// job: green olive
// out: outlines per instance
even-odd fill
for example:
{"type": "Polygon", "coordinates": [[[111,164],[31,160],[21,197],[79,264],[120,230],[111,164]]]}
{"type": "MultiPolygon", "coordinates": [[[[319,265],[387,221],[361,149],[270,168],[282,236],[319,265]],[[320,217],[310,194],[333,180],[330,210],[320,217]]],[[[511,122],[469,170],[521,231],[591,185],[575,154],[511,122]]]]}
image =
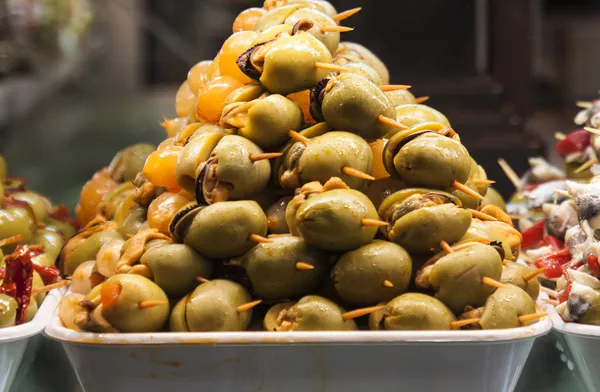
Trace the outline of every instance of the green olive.
{"type": "Polygon", "coordinates": [[[190,331],[187,325],[186,316],[186,309],[189,299],[190,295],[186,295],[179,300],[173,308],[169,320],[169,331],[174,332],[190,332],[190,331]]]}
{"type": "Polygon", "coordinates": [[[146,278],[135,274],[120,274],[110,277],[104,284],[120,285],[120,293],[114,304],[107,308],[105,306],[102,310],[103,317],[115,328],[119,331],[125,333],[132,332],[158,332],[163,328],[169,317],[169,311],[168,298],[158,285],[146,278]],[[144,301],[165,301],[161,304],[147,308],[143,308],[139,305],[144,301]]]}
{"type": "Polygon", "coordinates": [[[568,162],[564,161],[563,166],[566,178],[574,180],[588,180],[592,178],[594,174],[592,173],[591,168],[585,169],[587,170],[579,171],[578,169],[582,164],[575,162],[568,162]]]}
{"type": "MultiPolygon", "coordinates": [[[[481,195],[485,195],[487,191],[488,185],[476,183],[475,180],[487,180],[487,176],[484,169],[480,166],[471,157],[471,166],[467,181],[463,184],[481,195]]],[[[451,193],[461,200],[462,204],[465,208],[469,208],[477,210],[481,204],[480,200],[459,190],[455,190],[451,193]]]]}
{"type": "Polygon", "coordinates": [[[135,185],[131,182],[126,182],[118,185],[112,190],[103,197],[98,207],[99,212],[108,219],[113,219],[119,206],[120,206],[123,201],[128,199],[134,194],[136,189],[135,185]]]}
{"type": "Polygon", "coordinates": [[[449,137],[436,133],[444,127],[440,123],[427,123],[418,125],[406,131],[398,133],[391,138],[384,148],[383,159],[386,170],[393,176],[397,176],[409,186],[421,186],[444,190],[450,189],[454,181],[464,183],[468,180],[471,167],[471,159],[467,150],[461,143],[449,137]]]}
{"type": "Polygon", "coordinates": [[[516,286],[528,293],[534,301],[537,300],[540,289],[540,284],[539,279],[536,277],[526,282],[523,278],[534,271],[530,267],[514,262],[504,266],[503,269],[500,282],[516,286]]]}
{"type": "Polygon", "coordinates": [[[95,260],[89,260],[79,265],[75,270],[71,278],[71,282],[70,291],[74,293],[84,294],[84,295],[89,293],[93,287],[90,278],[94,270],[96,264],[95,260]]]}
{"type": "Polygon", "coordinates": [[[76,232],[75,228],[69,223],[65,221],[51,218],[46,218],[46,230],[50,230],[62,235],[64,239],[68,239],[74,236],[76,232]]]}
{"type": "MultiPolygon", "coordinates": [[[[316,181],[324,183],[333,177],[340,177],[350,188],[360,189],[365,187],[367,180],[347,175],[342,169],[347,168],[355,169],[370,175],[372,170],[373,154],[367,142],[359,136],[346,132],[329,132],[311,139],[311,143],[305,147],[295,166],[289,168],[281,177],[280,181],[285,187],[294,188],[298,185],[316,181]]],[[[290,153],[295,153],[295,149],[291,149],[290,153]]]]}
{"type": "MultiPolygon", "coordinates": [[[[395,107],[396,116],[395,117],[398,122],[409,128],[410,128],[423,123],[438,123],[447,127],[451,126],[447,118],[440,112],[428,106],[421,104],[404,104],[395,107]]],[[[389,139],[393,134],[397,133],[398,129],[394,129],[391,134],[385,136],[389,139]]]]}
{"type": "Polygon", "coordinates": [[[228,127],[237,129],[237,134],[248,139],[256,144],[260,147],[266,149],[281,145],[289,139],[288,134],[290,130],[297,131],[302,127],[304,121],[302,112],[299,106],[291,100],[281,95],[274,94],[266,97],[253,100],[242,104],[238,103],[225,108],[221,119],[221,124],[228,127]]]}
{"type": "Polygon", "coordinates": [[[208,279],[212,274],[212,266],[211,262],[199,254],[190,247],[184,244],[170,244],[166,243],[147,250],[140,259],[141,263],[148,266],[152,272],[154,282],[171,298],[178,298],[192,291],[197,286],[196,278],[200,277],[208,279]]]}
{"type": "Polygon", "coordinates": [[[471,212],[461,208],[461,203],[457,198],[447,193],[435,190],[412,188],[399,191],[391,195],[384,200],[379,208],[379,214],[390,225],[381,229],[389,240],[403,247],[411,253],[427,253],[433,248],[437,248],[442,240],[451,244],[461,239],[470,226],[472,218],[471,212]]]}
{"type": "Polygon", "coordinates": [[[259,205],[253,201],[235,201],[218,203],[208,206],[198,208],[192,212],[193,217],[184,220],[186,227],[182,228],[184,242],[206,257],[217,259],[229,258],[243,255],[256,244],[248,237],[253,233],[264,237],[267,232],[267,219],[259,205]]]}
{"type": "Polygon", "coordinates": [[[395,129],[389,125],[380,123],[378,119],[381,115],[394,119],[396,114],[393,105],[379,87],[364,76],[354,73],[343,73],[337,76],[325,79],[312,90],[311,97],[311,115],[316,119],[322,119],[336,131],[345,131],[354,133],[365,139],[370,140],[378,139],[395,129]]]}
{"type": "Polygon", "coordinates": [[[147,157],[156,150],[156,147],[150,144],[137,144],[126,148],[119,152],[113,159],[109,167],[109,172],[111,177],[116,183],[133,181],[139,172],[141,172],[144,167],[147,157]]]}
{"type": "Polygon", "coordinates": [[[20,235],[24,238],[19,243],[15,243],[2,247],[5,251],[10,252],[19,244],[26,244],[30,242],[35,230],[35,220],[29,208],[19,207],[7,207],[0,210],[0,240],[20,235]]]}
{"type": "Polygon", "coordinates": [[[283,302],[285,303],[280,303],[273,306],[267,311],[263,320],[263,328],[267,331],[271,332],[276,330],[278,326],[277,321],[278,316],[282,311],[287,309],[294,305],[294,302],[283,302]]]}
{"type": "Polygon", "coordinates": [[[478,241],[484,239],[490,242],[496,243],[501,245],[504,251],[504,258],[513,261],[517,259],[520,252],[522,237],[521,233],[509,224],[501,221],[485,221],[477,219],[473,219],[468,229],[464,235],[456,244],[462,244],[467,242],[478,241]]]}
{"type": "Polygon", "coordinates": [[[326,250],[341,252],[355,249],[372,241],[377,231],[376,227],[363,225],[362,219],[378,219],[377,211],[369,199],[363,194],[357,191],[348,189],[336,189],[310,195],[307,200],[298,205],[290,203],[286,212],[286,220],[293,234],[302,236],[309,245],[326,250]]]}
{"type": "Polygon", "coordinates": [[[6,162],[3,156],[1,154],[0,157],[0,182],[4,182],[6,180],[7,176],[7,169],[6,162]]]}
{"type": "Polygon", "coordinates": [[[386,92],[385,93],[388,98],[392,103],[394,107],[407,104],[415,104],[415,98],[413,94],[407,89],[400,89],[402,90],[397,90],[386,92]]]}
{"type": "Polygon", "coordinates": [[[246,311],[238,312],[236,308],[252,301],[252,298],[244,287],[232,281],[218,279],[204,283],[197,287],[189,296],[185,309],[185,318],[188,330],[192,332],[204,332],[243,331],[247,329],[253,313],[252,309],[246,311]]]}
{"type": "Polygon", "coordinates": [[[106,230],[94,234],[81,243],[73,252],[68,255],[65,255],[63,262],[63,271],[68,276],[72,275],[77,267],[84,262],[90,260],[95,260],[96,255],[102,246],[109,241],[115,239],[122,239],[122,236],[116,230],[106,230]]]}
{"type": "Polygon", "coordinates": [[[300,237],[287,236],[272,238],[270,243],[259,244],[246,253],[239,261],[245,268],[252,285],[253,291],[258,297],[270,299],[277,299],[297,297],[307,294],[316,288],[321,281],[328,266],[329,257],[326,253],[311,247],[300,237]]]}
{"type": "Polygon", "coordinates": [[[492,187],[489,187],[487,192],[485,195],[485,199],[482,203],[482,205],[493,205],[498,207],[502,210],[506,212],[506,205],[504,200],[497,190],[492,187]]]}
{"type": "Polygon", "coordinates": [[[383,62],[367,48],[359,44],[351,42],[341,42],[334,56],[335,64],[344,65],[349,62],[362,62],[370,66],[377,71],[382,81],[382,84],[388,84],[390,79],[388,70],[383,62]]]}
{"type": "Polygon", "coordinates": [[[495,288],[482,283],[482,278],[486,277],[496,280],[500,280],[502,272],[502,259],[496,248],[483,244],[476,244],[466,249],[456,251],[443,257],[433,264],[430,269],[426,267],[423,271],[429,269],[429,282],[436,291],[436,298],[440,300],[456,313],[463,312],[466,306],[477,307],[482,306],[490,295],[494,292],[495,288]]]}
{"type": "Polygon", "coordinates": [[[524,291],[518,287],[512,285],[508,288],[498,288],[486,301],[479,323],[484,330],[493,329],[514,328],[522,326],[519,320],[520,316],[536,313],[535,301],[524,291]]]}
{"type": "Polygon", "coordinates": [[[39,305],[35,298],[31,298],[30,302],[26,309],[25,322],[30,322],[34,318],[37,313],[39,309],[39,305]]]}
{"type": "Polygon", "coordinates": [[[456,318],[450,309],[440,301],[428,295],[417,293],[406,293],[395,298],[386,304],[384,309],[378,312],[371,313],[369,317],[369,328],[372,330],[401,330],[405,331],[420,330],[451,330],[450,323],[456,321],[456,318]]]}
{"type": "Polygon", "coordinates": [[[228,134],[224,132],[211,132],[196,134],[189,141],[179,154],[175,171],[176,181],[178,185],[190,193],[194,194],[196,189],[196,180],[199,166],[202,162],[206,162],[221,139],[228,134]]]}
{"type": "Polygon", "coordinates": [[[331,275],[337,292],[343,300],[349,303],[361,306],[374,305],[381,302],[390,300],[406,291],[410,282],[412,263],[410,255],[399,245],[387,241],[375,240],[370,243],[342,255],[332,270],[331,275]]]}
{"type": "Polygon", "coordinates": [[[252,161],[251,156],[264,153],[259,147],[249,140],[243,137],[234,135],[227,135],[220,140],[212,152],[211,156],[204,165],[196,180],[196,199],[200,202],[213,203],[230,200],[245,200],[261,192],[266,187],[271,173],[269,160],[252,161]]]}
{"type": "Polygon", "coordinates": [[[125,237],[133,235],[139,231],[142,226],[146,221],[147,209],[141,206],[136,205],[129,213],[125,219],[122,223],[119,228],[119,232],[125,237]]]}
{"type": "MultiPolygon", "coordinates": [[[[359,62],[350,62],[346,64],[342,67],[346,70],[341,71],[341,73],[347,72],[354,73],[361,75],[365,77],[375,84],[380,85],[384,84],[379,74],[369,65],[365,63],[359,62]]],[[[387,93],[385,95],[389,97],[387,93]]],[[[393,104],[391,100],[389,101],[393,104]]]]}
{"type": "MultiPolygon", "coordinates": [[[[229,94],[225,100],[225,107],[232,104],[244,103],[248,102],[264,97],[268,96],[268,94],[262,86],[258,84],[249,84],[238,88],[229,94]]],[[[206,124],[203,126],[208,126],[219,127],[212,124],[206,124]]]]}
{"type": "Polygon", "coordinates": [[[329,1],[321,0],[266,0],[264,3],[264,7],[267,11],[271,11],[273,8],[277,8],[282,7],[286,5],[297,5],[301,6],[305,8],[312,8],[322,12],[331,17],[335,16],[337,12],[335,8],[329,1]]]}
{"type": "Polygon", "coordinates": [[[37,222],[43,222],[47,217],[52,205],[48,199],[33,192],[17,192],[10,195],[14,199],[28,204],[33,212],[35,218],[37,222]]]}
{"type": "Polygon", "coordinates": [[[58,256],[65,242],[65,240],[62,235],[54,231],[46,229],[37,229],[31,241],[32,244],[37,245],[42,245],[45,253],[50,259],[55,260],[58,256]]]}
{"type": "Polygon", "coordinates": [[[328,70],[314,67],[317,62],[332,63],[332,55],[326,46],[312,35],[299,30],[295,35],[280,34],[276,40],[260,45],[252,47],[249,51],[243,54],[238,61],[240,67],[249,77],[258,79],[263,86],[271,93],[284,95],[312,88],[330,72],[328,70]],[[262,72],[256,71],[255,64],[261,64],[262,72]]]}
{"type": "Polygon", "coordinates": [[[279,332],[296,331],[348,331],[357,330],[356,324],[353,319],[347,320],[343,320],[344,309],[328,299],[314,295],[302,297],[299,301],[288,308],[281,311],[277,318],[275,331],[279,332]]]}
{"type": "MultiPolygon", "coordinates": [[[[41,277],[37,271],[34,271],[32,281],[32,290],[38,289],[45,286],[43,279],[41,277]]],[[[41,304],[44,300],[47,294],[46,292],[42,292],[37,295],[32,297],[32,301],[34,299],[36,300],[38,304],[41,304]]]]}
{"type": "MultiPolygon", "coordinates": [[[[15,326],[16,322],[16,314],[18,305],[15,299],[5,294],[0,294],[0,328],[5,328],[15,326]]],[[[4,163],[3,162],[0,155],[0,162],[4,163]]]]}
{"type": "Polygon", "coordinates": [[[285,219],[285,212],[288,204],[292,198],[290,195],[279,200],[265,211],[267,216],[269,233],[272,234],[285,234],[290,232],[287,223],[285,219]]]}

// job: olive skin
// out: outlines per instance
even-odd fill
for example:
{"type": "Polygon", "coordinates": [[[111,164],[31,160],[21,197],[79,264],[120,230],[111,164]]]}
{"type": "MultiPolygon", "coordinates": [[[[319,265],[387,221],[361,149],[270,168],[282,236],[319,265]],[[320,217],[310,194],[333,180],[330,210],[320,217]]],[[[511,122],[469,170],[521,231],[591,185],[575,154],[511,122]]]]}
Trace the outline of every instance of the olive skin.
{"type": "Polygon", "coordinates": [[[171,298],[178,298],[192,291],[197,285],[196,278],[201,277],[207,279],[211,277],[213,268],[211,262],[199,254],[190,247],[184,244],[163,244],[146,250],[140,259],[141,263],[148,266],[152,272],[154,282],[171,298]]]}
{"type": "Polygon", "coordinates": [[[314,295],[310,295],[302,298],[293,305],[288,308],[283,310],[284,314],[280,315],[281,323],[278,323],[277,332],[293,331],[348,331],[357,330],[356,324],[353,319],[347,320],[343,320],[344,309],[328,299],[314,295]]]}
{"type": "Polygon", "coordinates": [[[169,331],[174,332],[190,332],[190,331],[187,325],[186,316],[186,309],[190,296],[186,295],[179,300],[174,307],[169,318],[169,331]]]}
{"type": "MultiPolygon", "coordinates": [[[[139,275],[131,274],[119,274],[111,277],[103,284],[113,284],[121,286],[120,294],[114,305],[109,308],[104,308],[102,314],[107,321],[120,332],[128,333],[155,332],[161,331],[168,319],[169,315],[169,310],[168,299],[165,293],[155,283],[148,279],[139,275]],[[139,308],[139,303],[143,301],[165,301],[165,304],[159,305],[144,309],[139,308]]],[[[94,292],[92,290],[88,297],[94,292]]]]}
{"type": "Polygon", "coordinates": [[[19,235],[23,237],[22,242],[10,244],[2,247],[3,251],[11,252],[18,244],[29,243],[35,230],[35,220],[31,213],[27,208],[19,207],[7,207],[0,210],[0,239],[4,239],[19,235]]]}
{"type": "Polygon", "coordinates": [[[16,324],[16,314],[18,305],[15,299],[5,294],[0,294],[0,328],[5,328],[13,326],[16,324]]]}
{"type": "Polygon", "coordinates": [[[12,194],[11,193],[11,197],[16,200],[27,203],[30,206],[35,218],[37,222],[43,222],[46,218],[52,206],[48,199],[33,192],[17,192],[12,194]]]}
{"type": "Polygon", "coordinates": [[[288,203],[291,201],[292,197],[287,195],[286,197],[282,198],[272,205],[265,211],[267,216],[268,224],[268,230],[270,234],[283,234],[290,233],[289,228],[285,219],[285,214],[288,203]]]}
{"type": "Polygon", "coordinates": [[[485,195],[485,199],[482,203],[482,205],[492,205],[496,206],[506,212],[506,205],[504,200],[502,197],[493,187],[489,187],[486,194],[485,195]]]}
{"type": "Polygon", "coordinates": [[[299,205],[290,202],[286,214],[286,220],[293,234],[302,236],[309,245],[330,251],[341,252],[357,248],[372,241],[377,231],[376,227],[362,225],[362,219],[378,219],[377,211],[369,199],[358,191],[342,189],[335,189],[330,191],[311,195],[308,199],[299,205]]]}
{"type": "Polygon", "coordinates": [[[484,221],[477,219],[472,219],[471,224],[467,231],[457,243],[461,244],[483,238],[491,242],[500,243],[504,251],[504,259],[512,261],[516,260],[520,252],[522,237],[521,233],[513,227],[504,222],[498,221],[484,221]]]}
{"type": "Polygon", "coordinates": [[[50,218],[46,218],[46,229],[57,233],[62,235],[66,239],[73,237],[76,233],[75,228],[70,224],[64,221],[50,218]]]}
{"type": "Polygon", "coordinates": [[[267,312],[263,320],[263,328],[267,331],[271,332],[277,330],[278,326],[277,321],[278,317],[282,310],[286,310],[293,306],[295,302],[283,302],[285,303],[280,303],[272,306],[267,312]]]}
{"type": "MultiPolygon", "coordinates": [[[[474,180],[478,179],[483,180],[487,180],[487,176],[484,169],[480,166],[471,158],[471,168],[469,173],[468,178],[464,185],[481,195],[485,195],[487,193],[488,185],[480,185],[475,183],[474,180]]],[[[478,210],[481,203],[480,200],[459,190],[455,190],[451,193],[461,200],[463,207],[478,210]]]]}
{"type": "Polygon", "coordinates": [[[352,189],[363,189],[368,181],[363,179],[349,176],[342,172],[342,167],[349,167],[370,174],[372,169],[373,154],[365,140],[358,136],[348,132],[328,132],[323,135],[313,138],[300,157],[298,164],[298,169],[302,184],[314,181],[324,183],[333,177],[339,177],[352,189]]]}
{"type": "Polygon", "coordinates": [[[102,246],[109,241],[115,239],[122,239],[121,235],[116,230],[106,230],[94,234],[88,238],[82,243],[69,255],[65,257],[63,268],[65,274],[68,276],[72,275],[77,267],[84,262],[90,260],[95,260],[96,255],[102,246]]]}
{"type": "MultiPolygon", "coordinates": [[[[440,112],[426,105],[413,103],[415,104],[406,104],[395,106],[395,120],[409,128],[416,126],[420,124],[432,122],[441,124],[447,127],[451,126],[447,118],[440,112]]],[[[399,129],[394,129],[391,134],[387,134],[386,138],[391,138],[391,136],[397,133],[399,129]]]]}
{"type": "Polygon", "coordinates": [[[88,294],[91,290],[93,288],[91,283],[90,278],[94,270],[96,264],[95,260],[91,260],[84,262],[77,267],[71,277],[71,282],[70,291],[74,293],[81,294],[88,294]]]}
{"type": "Polygon", "coordinates": [[[394,107],[401,105],[410,104],[415,104],[415,98],[413,94],[408,90],[393,90],[395,91],[384,92],[394,107]]]}
{"type": "Polygon", "coordinates": [[[515,262],[504,266],[500,282],[513,285],[527,292],[535,302],[539,296],[540,286],[539,278],[535,277],[527,282],[522,278],[534,271],[532,269],[524,265],[515,262]]]}
{"type": "Polygon", "coordinates": [[[337,50],[334,55],[334,62],[340,65],[344,65],[348,62],[361,62],[373,67],[379,75],[383,84],[389,84],[390,78],[389,73],[384,63],[371,51],[362,45],[355,43],[346,41],[340,43],[337,50]]]}
{"type": "Polygon", "coordinates": [[[482,277],[488,277],[495,280],[500,280],[502,272],[502,260],[498,252],[491,246],[480,244],[476,244],[466,249],[456,251],[443,257],[436,262],[431,269],[429,280],[436,292],[436,297],[456,313],[461,313],[466,306],[477,307],[484,305],[487,298],[494,292],[495,288],[481,283],[482,277]]]}
{"type": "Polygon", "coordinates": [[[369,319],[369,328],[372,330],[400,330],[404,331],[421,330],[451,330],[450,323],[456,321],[456,318],[450,309],[440,301],[428,295],[417,293],[406,293],[395,298],[386,304],[384,309],[370,314],[369,319]]]}
{"type": "Polygon", "coordinates": [[[138,173],[143,170],[147,157],[156,150],[156,146],[149,144],[137,144],[124,149],[115,156],[109,167],[109,172],[112,178],[117,182],[129,182],[134,180],[138,173]]]}
{"type": "MultiPolygon", "coordinates": [[[[448,137],[431,132],[421,135],[403,145],[393,158],[393,167],[385,166],[389,173],[398,175],[400,179],[410,186],[420,186],[444,190],[450,189],[454,180],[463,183],[467,181],[471,166],[471,160],[468,152],[462,144],[448,137]]],[[[391,146],[395,137],[401,137],[402,134],[397,134],[387,144],[391,146]]]]}
{"type": "Polygon", "coordinates": [[[271,93],[284,95],[312,88],[321,80],[326,77],[330,71],[314,67],[315,62],[332,63],[332,57],[327,47],[321,42],[308,33],[301,32],[292,36],[283,36],[265,53],[263,71],[258,81],[271,93]]]}
{"type": "Polygon", "coordinates": [[[235,105],[231,108],[225,108],[221,122],[224,126],[229,126],[237,128],[237,134],[248,139],[253,142],[261,148],[266,149],[272,148],[280,145],[286,142],[289,138],[288,134],[290,130],[296,131],[300,130],[304,122],[302,112],[299,106],[291,100],[281,95],[274,94],[267,97],[256,99],[241,105],[235,105]],[[272,113],[277,113],[276,117],[272,113]]]}
{"type": "Polygon", "coordinates": [[[185,232],[184,243],[190,246],[202,255],[215,259],[220,259],[241,256],[256,244],[247,238],[253,233],[264,237],[267,233],[267,219],[259,205],[253,201],[234,201],[230,202],[221,202],[200,209],[185,232]]]}
{"type": "Polygon", "coordinates": [[[319,98],[320,104],[314,102],[311,95],[311,113],[314,118],[324,119],[333,130],[354,133],[368,141],[380,138],[394,130],[390,125],[383,124],[378,121],[380,115],[390,118],[395,119],[395,111],[393,105],[379,87],[364,76],[353,73],[343,73],[327,81],[332,84],[330,89],[325,88],[319,98]]]}
{"type": "Polygon", "coordinates": [[[37,229],[34,234],[31,243],[35,245],[40,245],[44,246],[44,252],[53,263],[58,256],[65,242],[63,236],[53,231],[46,229],[37,229]]]}
{"type": "Polygon", "coordinates": [[[26,310],[25,322],[30,322],[35,316],[36,315],[39,308],[38,302],[33,298],[32,298],[26,310]]]}
{"type": "Polygon", "coordinates": [[[203,162],[208,160],[212,152],[222,138],[226,136],[227,132],[208,132],[200,134],[189,141],[179,154],[175,171],[176,181],[178,185],[190,193],[194,194],[196,189],[196,181],[198,166],[203,162]]]}
{"type": "Polygon", "coordinates": [[[185,316],[189,330],[192,332],[201,332],[242,331],[246,330],[252,317],[253,311],[236,312],[237,307],[252,301],[250,294],[240,285],[232,281],[224,280],[212,280],[212,281],[204,283],[197,287],[189,296],[186,307],[185,316]]]}
{"type": "Polygon", "coordinates": [[[498,288],[487,300],[479,322],[482,328],[487,330],[493,329],[516,328],[521,326],[519,316],[536,313],[535,301],[525,291],[515,286],[511,285],[509,288],[498,288]]]}
{"type": "Polygon", "coordinates": [[[412,263],[410,255],[399,245],[387,241],[375,240],[370,243],[341,256],[332,270],[331,275],[337,292],[343,300],[349,303],[360,306],[374,305],[380,302],[388,301],[405,292],[409,284],[412,271],[412,263]],[[387,280],[392,283],[394,287],[387,287],[382,283],[387,280]]]}
{"type": "Polygon", "coordinates": [[[315,289],[321,281],[328,267],[329,256],[324,252],[311,247],[300,237],[287,236],[271,238],[272,242],[259,244],[246,253],[241,259],[241,263],[245,268],[252,285],[253,292],[260,298],[277,299],[299,297],[307,294],[315,289]],[[314,269],[302,270],[295,267],[298,261],[310,265],[314,269]]]}

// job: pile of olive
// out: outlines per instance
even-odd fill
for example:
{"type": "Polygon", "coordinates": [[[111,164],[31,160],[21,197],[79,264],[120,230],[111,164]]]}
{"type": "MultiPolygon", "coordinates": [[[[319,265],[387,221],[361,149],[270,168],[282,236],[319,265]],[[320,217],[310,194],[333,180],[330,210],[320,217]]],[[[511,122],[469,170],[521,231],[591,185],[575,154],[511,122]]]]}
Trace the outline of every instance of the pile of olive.
{"type": "Polygon", "coordinates": [[[52,284],[58,276],[58,272],[54,267],[54,263],[63,246],[75,233],[75,227],[71,224],[66,210],[60,206],[55,206],[45,197],[29,190],[26,181],[19,178],[7,176],[6,162],[0,154],[0,328],[6,328],[20,323],[31,321],[45,297],[48,290],[64,284],[52,284]],[[31,259],[34,267],[33,271],[26,271],[27,277],[23,276],[24,280],[31,279],[30,283],[16,282],[19,286],[27,286],[24,292],[29,291],[29,302],[25,309],[25,317],[23,321],[17,318],[23,295],[10,293],[9,287],[3,285],[5,276],[11,274],[10,267],[6,265],[5,259],[20,245],[28,245],[33,253],[31,259]]]}
{"type": "Polygon", "coordinates": [[[240,331],[245,330],[294,331],[375,329],[408,329],[509,328],[538,319],[534,306],[539,283],[531,271],[514,263],[519,253],[521,237],[499,203],[495,202],[485,171],[474,161],[445,116],[408,92],[409,86],[389,84],[389,73],[381,60],[360,44],[340,41],[340,34],[352,30],[339,24],[359,9],[339,13],[325,0],[266,0],[264,7],[245,10],[234,20],[233,31],[214,60],[195,64],[176,94],[176,118],[163,122],[168,137],[155,150],[138,145],[119,153],[109,168],[100,170],[83,189],[77,214],[84,229],[64,247],[60,259],[63,272],[72,278],[72,293],[62,301],[59,313],[65,326],[77,330],[106,332],[193,331],[240,331]]]}

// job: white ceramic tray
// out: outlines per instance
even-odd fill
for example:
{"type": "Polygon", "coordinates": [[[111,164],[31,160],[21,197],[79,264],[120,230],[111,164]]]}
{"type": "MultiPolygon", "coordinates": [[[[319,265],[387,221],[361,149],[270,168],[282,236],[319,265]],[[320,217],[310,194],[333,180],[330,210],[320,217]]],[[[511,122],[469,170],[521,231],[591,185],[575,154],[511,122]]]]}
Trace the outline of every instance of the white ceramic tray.
{"type": "Polygon", "coordinates": [[[535,339],[551,331],[551,322],[547,317],[528,327],[494,331],[402,332],[308,332],[284,333],[262,332],[114,334],[81,333],[64,328],[56,314],[45,331],[48,336],[62,343],[85,392],[128,391],[138,390],[146,392],[199,390],[249,392],[290,392],[321,391],[325,392],[402,391],[487,391],[502,392],[514,389],[535,339]]]}
{"type": "Polygon", "coordinates": [[[569,322],[564,322],[553,307],[548,307],[548,312],[550,316],[555,330],[559,332],[567,345],[570,356],[579,372],[586,387],[591,392],[595,392],[600,391],[600,326],[587,325],[569,322]]]}
{"type": "Polygon", "coordinates": [[[56,289],[49,292],[32,321],[18,326],[0,329],[0,392],[8,391],[13,382],[20,365],[26,366],[30,364],[35,354],[36,349],[40,342],[36,337],[41,334],[49,322],[58,304],[64,293],[64,289],[56,289]],[[27,349],[28,353],[27,358],[24,360],[24,354],[27,349]]]}

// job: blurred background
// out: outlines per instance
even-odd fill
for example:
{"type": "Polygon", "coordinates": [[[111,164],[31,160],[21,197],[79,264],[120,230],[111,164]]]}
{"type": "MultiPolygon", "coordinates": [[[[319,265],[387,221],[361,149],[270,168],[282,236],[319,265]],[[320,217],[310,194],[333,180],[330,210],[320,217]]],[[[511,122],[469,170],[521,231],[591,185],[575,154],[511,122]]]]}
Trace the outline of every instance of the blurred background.
{"type": "MultiPolygon", "coordinates": [[[[10,175],[27,177],[33,189],[49,195],[54,201],[75,206],[81,186],[121,148],[137,142],[159,143],[165,136],[159,124],[163,116],[174,117],[174,94],[194,63],[214,57],[229,34],[234,17],[245,8],[263,5],[260,0],[0,0],[0,152],[7,157],[10,175]]],[[[363,11],[344,23],[357,29],[343,38],[364,44],[383,59],[392,74],[392,83],[412,84],[415,94],[432,96],[428,104],[444,112],[476,160],[487,169],[489,178],[496,180],[498,189],[507,197],[513,190],[495,162],[502,156],[519,172],[525,171],[529,156],[544,155],[553,160],[554,132],[574,130],[575,101],[596,99],[600,85],[600,0],[438,0],[398,1],[330,0],[340,10],[363,6],[363,11]]],[[[518,391],[580,390],[576,374],[565,353],[550,344],[539,348],[520,382],[518,391]]],[[[66,374],[47,376],[60,384],[68,379],[66,374]]],[[[32,385],[23,390],[37,390],[32,385]]]]}

